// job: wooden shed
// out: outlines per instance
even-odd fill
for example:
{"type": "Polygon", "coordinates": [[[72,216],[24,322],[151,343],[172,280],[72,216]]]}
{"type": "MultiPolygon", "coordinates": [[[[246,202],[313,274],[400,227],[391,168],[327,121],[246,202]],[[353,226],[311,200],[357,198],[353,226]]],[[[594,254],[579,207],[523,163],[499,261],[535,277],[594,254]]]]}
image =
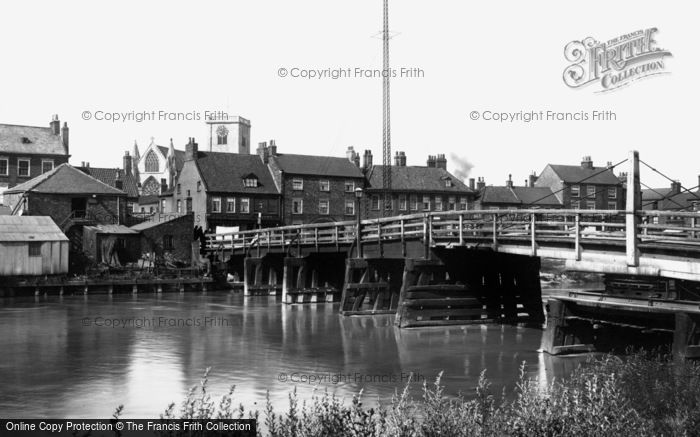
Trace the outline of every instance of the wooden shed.
{"type": "Polygon", "coordinates": [[[42,216],[0,216],[0,277],[17,276],[25,276],[56,275],[68,273],[68,265],[69,241],[50,217],[42,216]]]}

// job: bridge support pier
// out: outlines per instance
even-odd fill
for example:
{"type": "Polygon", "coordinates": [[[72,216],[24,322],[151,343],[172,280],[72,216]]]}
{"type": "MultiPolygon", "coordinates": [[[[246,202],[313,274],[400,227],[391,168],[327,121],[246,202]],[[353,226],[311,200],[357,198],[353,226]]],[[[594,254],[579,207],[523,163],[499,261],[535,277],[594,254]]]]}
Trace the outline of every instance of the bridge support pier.
{"type": "Polygon", "coordinates": [[[416,259],[407,259],[405,266],[398,310],[396,315],[395,324],[401,327],[437,326],[495,322],[507,323],[524,322],[540,325],[544,322],[539,274],[539,258],[458,247],[447,249],[434,249],[432,260],[416,259]]]}
{"type": "Polygon", "coordinates": [[[346,260],[345,277],[341,302],[340,313],[347,316],[355,315],[395,314],[398,306],[405,260],[404,258],[354,258],[346,260]]]}
{"type": "Polygon", "coordinates": [[[675,326],[672,351],[675,357],[679,359],[700,359],[700,315],[696,314],[690,314],[678,311],[675,315],[675,326]]]}
{"type": "Polygon", "coordinates": [[[282,261],[281,257],[269,255],[260,258],[254,257],[246,257],[244,260],[244,296],[259,296],[276,295],[281,291],[282,286],[278,281],[282,267],[282,261]]]}
{"type": "Polygon", "coordinates": [[[319,253],[300,258],[288,257],[283,259],[282,302],[286,304],[321,303],[330,303],[339,301],[342,287],[342,265],[345,259],[345,253],[319,253]]]}

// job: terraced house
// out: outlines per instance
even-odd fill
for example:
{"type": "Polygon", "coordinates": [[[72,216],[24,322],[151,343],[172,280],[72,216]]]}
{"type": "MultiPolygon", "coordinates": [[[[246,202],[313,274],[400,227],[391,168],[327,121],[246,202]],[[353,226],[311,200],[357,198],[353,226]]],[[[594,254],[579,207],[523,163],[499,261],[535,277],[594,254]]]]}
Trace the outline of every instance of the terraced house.
{"type": "Polygon", "coordinates": [[[66,122],[62,127],[58,115],[54,115],[51,121],[47,127],[6,124],[0,124],[0,205],[8,206],[3,197],[3,192],[7,189],[30,180],[35,177],[52,170],[60,165],[68,162],[70,156],[69,151],[69,129],[66,122]]]}
{"type": "Polygon", "coordinates": [[[258,155],[253,155],[224,152],[198,151],[198,144],[191,137],[186,147],[182,170],[174,186],[169,212],[184,213],[194,213],[194,225],[215,231],[219,228],[236,228],[240,230],[254,229],[259,226],[266,227],[281,225],[281,204],[280,193],[267,166],[258,155]]]}
{"type": "Polygon", "coordinates": [[[267,164],[283,199],[282,216],[284,223],[288,225],[294,224],[315,223],[353,220],[355,216],[355,188],[364,188],[364,177],[359,167],[359,162],[354,153],[348,153],[346,157],[319,156],[279,153],[273,139],[269,144],[260,142],[257,152],[262,162],[267,164]]]}
{"type": "Polygon", "coordinates": [[[368,184],[364,198],[362,214],[364,218],[376,218],[382,216],[382,207],[386,210],[384,215],[392,216],[437,211],[465,210],[472,209],[477,194],[476,190],[466,185],[459,179],[447,171],[447,161],[444,155],[430,155],[425,166],[406,166],[406,156],[404,152],[396,152],[394,165],[390,167],[392,174],[391,205],[385,204],[382,199],[384,165],[373,165],[372,151],[366,150],[364,154],[363,168],[366,173],[368,184]]]}

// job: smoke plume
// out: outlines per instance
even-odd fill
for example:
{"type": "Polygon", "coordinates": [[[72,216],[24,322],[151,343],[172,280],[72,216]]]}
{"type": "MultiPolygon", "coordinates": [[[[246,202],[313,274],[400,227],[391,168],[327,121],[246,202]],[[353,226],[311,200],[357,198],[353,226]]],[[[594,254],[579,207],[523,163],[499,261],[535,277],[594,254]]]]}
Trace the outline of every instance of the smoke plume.
{"type": "Polygon", "coordinates": [[[460,157],[453,153],[450,155],[450,159],[454,164],[454,175],[463,181],[467,179],[474,165],[464,158],[460,157]]]}

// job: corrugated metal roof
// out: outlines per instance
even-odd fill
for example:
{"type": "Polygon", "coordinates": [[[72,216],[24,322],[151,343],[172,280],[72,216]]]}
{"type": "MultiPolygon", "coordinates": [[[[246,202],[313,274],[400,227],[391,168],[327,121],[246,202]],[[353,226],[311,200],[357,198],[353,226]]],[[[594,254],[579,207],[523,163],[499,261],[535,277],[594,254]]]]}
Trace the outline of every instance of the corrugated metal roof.
{"type": "Polygon", "coordinates": [[[68,238],[62,233],[58,227],[50,217],[42,216],[0,216],[0,242],[21,242],[34,241],[38,242],[47,241],[68,241],[68,238]]]}

